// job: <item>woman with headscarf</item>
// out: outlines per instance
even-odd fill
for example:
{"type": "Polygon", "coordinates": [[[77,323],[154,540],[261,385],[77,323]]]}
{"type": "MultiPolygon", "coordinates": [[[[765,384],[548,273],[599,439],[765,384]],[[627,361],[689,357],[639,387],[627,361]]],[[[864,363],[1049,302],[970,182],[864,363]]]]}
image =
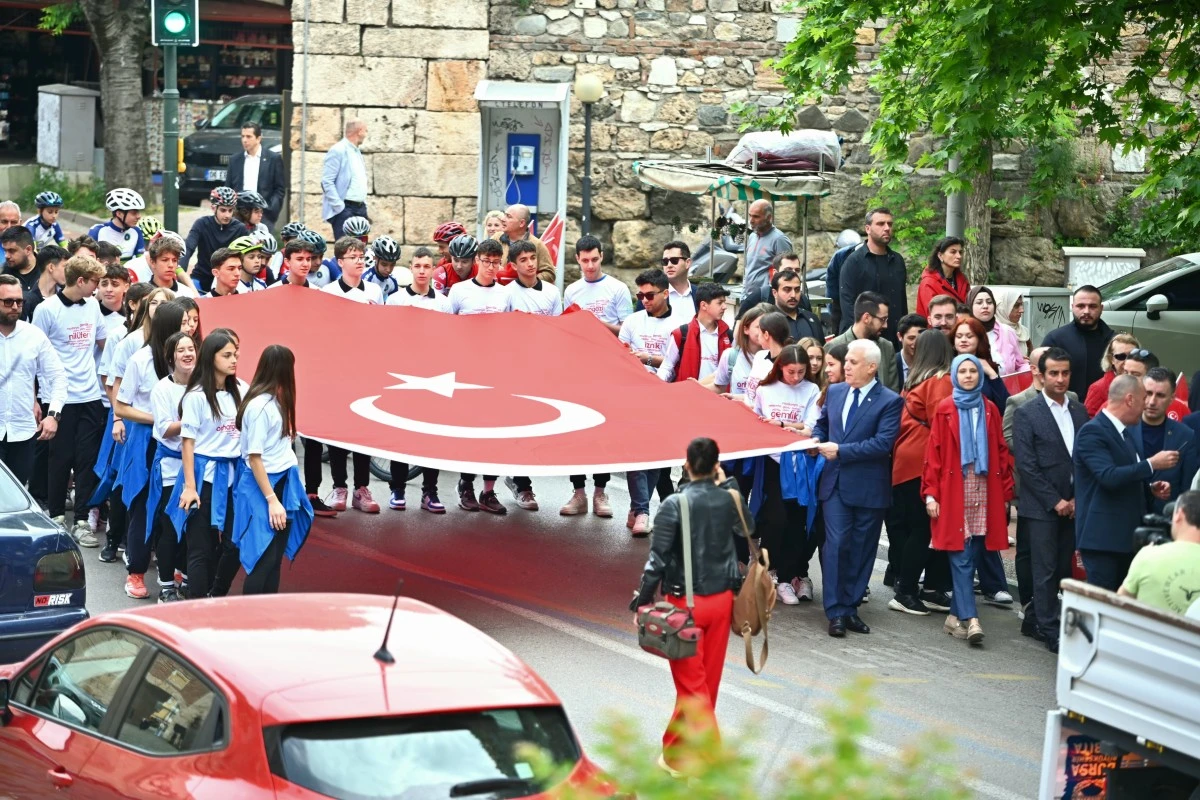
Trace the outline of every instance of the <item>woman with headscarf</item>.
{"type": "Polygon", "coordinates": [[[953,359],[950,375],[954,388],[952,396],[942,401],[935,414],[928,443],[921,489],[932,524],[931,548],[948,552],[954,590],[944,631],[978,646],[984,637],[974,600],[973,576],[985,553],[1007,550],[1007,503],[1014,498],[1011,458],[1003,436],[1000,410],[982,395],[983,366],[977,356],[964,354],[953,359]]]}
{"type": "Polygon", "coordinates": [[[1020,352],[1024,358],[1028,358],[1032,351],[1032,342],[1028,328],[1021,321],[1024,310],[1024,298],[1020,289],[1013,287],[998,287],[992,290],[996,304],[996,321],[1013,332],[1018,342],[1020,352]]]}
{"type": "Polygon", "coordinates": [[[1000,375],[1008,375],[1029,369],[1027,354],[1022,353],[1020,344],[1014,330],[997,323],[997,311],[998,305],[994,294],[990,288],[985,286],[977,286],[971,290],[967,300],[971,315],[980,322],[987,334],[993,358],[999,368],[1000,375]]]}

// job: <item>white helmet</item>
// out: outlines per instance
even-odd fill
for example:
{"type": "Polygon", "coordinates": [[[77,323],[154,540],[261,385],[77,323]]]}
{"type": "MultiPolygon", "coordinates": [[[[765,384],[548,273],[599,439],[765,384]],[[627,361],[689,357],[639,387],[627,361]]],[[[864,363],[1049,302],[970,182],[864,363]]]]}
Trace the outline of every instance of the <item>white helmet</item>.
{"type": "Polygon", "coordinates": [[[138,192],[127,188],[117,188],[108,192],[105,197],[105,205],[111,211],[143,210],[146,206],[143,198],[138,192]]]}
{"type": "Polygon", "coordinates": [[[376,268],[376,256],[371,248],[367,248],[364,252],[364,257],[365,269],[372,270],[376,268]]]}
{"type": "Polygon", "coordinates": [[[367,218],[360,216],[352,216],[343,222],[343,233],[350,236],[359,237],[368,235],[371,229],[371,224],[367,218]]]}
{"type": "Polygon", "coordinates": [[[844,229],[838,236],[836,240],[835,247],[839,250],[843,248],[860,244],[863,241],[861,235],[856,231],[852,229],[844,229]]]}

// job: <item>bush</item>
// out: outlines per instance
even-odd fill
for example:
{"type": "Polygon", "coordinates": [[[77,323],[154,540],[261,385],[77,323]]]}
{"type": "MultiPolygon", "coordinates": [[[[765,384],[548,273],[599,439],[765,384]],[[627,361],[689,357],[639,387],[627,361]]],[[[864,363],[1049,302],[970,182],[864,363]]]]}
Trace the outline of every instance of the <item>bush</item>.
{"type": "Polygon", "coordinates": [[[45,191],[54,191],[61,195],[64,201],[64,208],[72,211],[108,217],[104,201],[106,191],[103,182],[93,176],[85,182],[73,182],[64,173],[43,168],[37,180],[28,186],[19,194],[17,201],[23,213],[32,216],[36,214],[34,199],[38,193],[45,191]]]}

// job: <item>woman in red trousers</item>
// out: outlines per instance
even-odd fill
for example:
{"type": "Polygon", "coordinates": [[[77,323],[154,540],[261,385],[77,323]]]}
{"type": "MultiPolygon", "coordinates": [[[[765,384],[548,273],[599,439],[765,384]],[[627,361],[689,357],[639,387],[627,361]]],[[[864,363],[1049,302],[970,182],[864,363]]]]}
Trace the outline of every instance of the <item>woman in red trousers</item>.
{"type": "Polygon", "coordinates": [[[639,587],[634,593],[630,611],[654,602],[660,587],[665,599],[679,607],[686,606],[685,572],[683,559],[681,497],[687,497],[692,557],[693,622],[703,631],[694,657],[669,661],[677,695],[675,709],[663,739],[663,751],[658,760],[659,766],[673,775],[694,771],[697,756],[688,754],[689,745],[699,737],[717,736],[715,709],[731,628],[734,594],[742,583],[734,547],[734,536],[742,537],[741,518],[751,520],[743,500],[728,493],[738,486],[720,470],[718,445],[709,438],[696,438],[688,446],[683,481],[678,492],[663,500],[654,521],[650,552],[639,587]]]}
{"type": "Polygon", "coordinates": [[[1011,458],[1003,435],[1000,410],[982,395],[982,365],[974,355],[963,354],[953,359],[950,375],[955,388],[951,397],[942,401],[935,412],[927,449],[921,489],[932,524],[931,548],[948,552],[953,588],[950,613],[943,628],[949,635],[980,645],[984,635],[974,603],[973,575],[985,552],[1007,550],[1008,515],[1006,503],[1014,497],[1011,458]]]}

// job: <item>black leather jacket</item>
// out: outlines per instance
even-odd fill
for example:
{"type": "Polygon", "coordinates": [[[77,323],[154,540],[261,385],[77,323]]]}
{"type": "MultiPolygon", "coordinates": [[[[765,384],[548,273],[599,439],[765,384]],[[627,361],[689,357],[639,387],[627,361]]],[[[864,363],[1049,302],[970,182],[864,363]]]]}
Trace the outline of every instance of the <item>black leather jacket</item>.
{"type": "MultiPolygon", "coordinates": [[[[742,537],[741,523],[733,499],[727,490],[738,488],[735,480],[730,479],[718,486],[714,481],[706,480],[683,484],[678,493],[670,496],[662,503],[654,520],[650,552],[631,610],[654,601],[656,593],[661,586],[663,594],[683,596],[685,592],[679,495],[684,493],[688,500],[692,541],[693,593],[700,596],[718,594],[727,590],[737,591],[742,583],[734,545],[734,537],[742,537]]],[[[742,499],[743,510],[753,535],[753,521],[742,499]]]]}

